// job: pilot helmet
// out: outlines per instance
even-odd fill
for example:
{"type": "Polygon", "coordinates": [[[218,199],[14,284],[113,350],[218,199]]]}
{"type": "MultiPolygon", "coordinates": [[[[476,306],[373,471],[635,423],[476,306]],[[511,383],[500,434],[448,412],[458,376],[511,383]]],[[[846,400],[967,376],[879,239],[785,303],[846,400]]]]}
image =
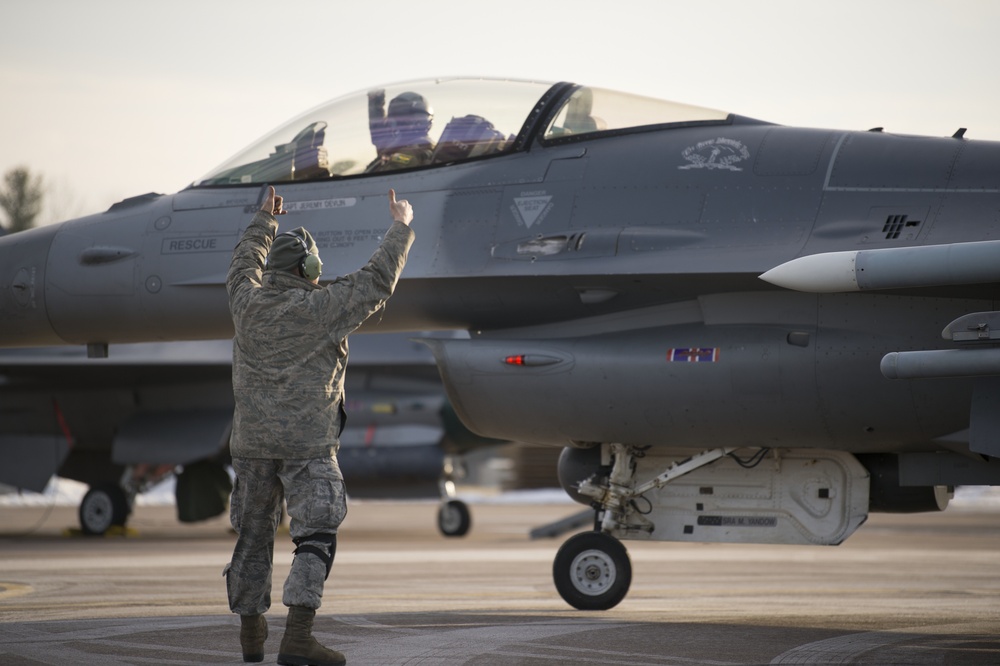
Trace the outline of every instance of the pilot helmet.
{"type": "Polygon", "coordinates": [[[401,130],[418,131],[423,134],[429,132],[433,119],[433,108],[428,104],[423,96],[415,92],[410,91],[399,94],[390,101],[387,111],[387,121],[396,129],[401,130]]]}

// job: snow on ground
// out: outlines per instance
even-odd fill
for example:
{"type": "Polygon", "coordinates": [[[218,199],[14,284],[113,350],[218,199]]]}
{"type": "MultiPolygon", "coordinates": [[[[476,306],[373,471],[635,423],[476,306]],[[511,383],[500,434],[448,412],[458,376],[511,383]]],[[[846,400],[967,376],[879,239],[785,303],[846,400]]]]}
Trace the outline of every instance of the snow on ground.
{"type": "MultiPolygon", "coordinates": [[[[0,494],[0,507],[11,506],[78,506],[87,490],[86,484],[53,476],[43,493],[13,490],[5,494],[0,494]]],[[[565,493],[559,488],[509,491],[500,492],[493,489],[459,488],[458,497],[471,504],[574,504],[565,493]]],[[[1000,510],[1000,486],[964,486],[956,489],[955,495],[949,505],[949,510],[990,511],[1000,510]]],[[[171,476],[136,498],[137,506],[168,506],[174,504],[175,478],[171,476]]],[[[436,502],[439,500],[425,500],[429,502],[436,502]]]]}
{"type": "MultiPolygon", "coordinates": [[[[85,484],[71,480],[58,477],[52,477],[44,491],[40,493],[13,490],[5,494],[0,494],[0,506],[78,506],[89,487],[85,484]]],[[[171,505],[175,503],[174,495],[175,481],[174,477],[170,477],[136,498],[137,506],[171,505]]]]}

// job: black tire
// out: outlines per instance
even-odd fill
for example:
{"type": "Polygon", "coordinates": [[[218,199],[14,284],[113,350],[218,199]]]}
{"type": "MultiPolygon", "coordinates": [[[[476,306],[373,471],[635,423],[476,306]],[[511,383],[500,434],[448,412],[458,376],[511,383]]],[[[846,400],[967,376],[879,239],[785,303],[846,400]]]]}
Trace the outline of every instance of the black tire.
{"type": "Polygon", "coordinates": [[[127,520],[130,510],[127,498],[123,489],[113,484],[101,484],[90,488],[82,500],[78,512],[81,528],[84,534],[93,535],[103,535],[113,526],[123,526],[127,520]]]}
{"type": "Polygon", "coordinates": [[[449,500],[441,505],[438,514],[438,527],[441,533],[447,537],[460,537],[467,534],[471,526],[471,516],[468,506],[463,502],[459,500],[449,500]]]}
{"type": "Polygon", "coordinates": [[[631,565],[627,551],[620,541],[608,535],[598,532],[584,532],[576,535],[567,540],[558,551],[553,564],[553,577],[557,591],[566,602],[578,610],[607,610],[617,605],[627,594],[632,577],[631,565]]]}

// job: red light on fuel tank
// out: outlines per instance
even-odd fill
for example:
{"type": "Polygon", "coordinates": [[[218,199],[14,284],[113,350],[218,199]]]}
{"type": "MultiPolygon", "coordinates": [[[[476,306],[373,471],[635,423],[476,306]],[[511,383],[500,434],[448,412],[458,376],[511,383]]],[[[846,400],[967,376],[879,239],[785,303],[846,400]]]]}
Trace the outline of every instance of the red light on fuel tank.
{"type": "Polygon", "coordinates": [[[562,359],[542,354],[517,354],[504,357],[503,361],[504,365],[515,366],[531,367],[553,365],[559,363],[562,359]]]}

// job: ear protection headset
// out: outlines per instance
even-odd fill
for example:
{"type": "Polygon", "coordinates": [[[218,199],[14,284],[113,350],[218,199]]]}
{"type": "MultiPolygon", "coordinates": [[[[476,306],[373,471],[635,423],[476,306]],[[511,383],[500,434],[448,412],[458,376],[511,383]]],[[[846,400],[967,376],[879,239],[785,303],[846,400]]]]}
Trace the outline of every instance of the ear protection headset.
{"type": "Polygon", "coordinates": [[[304,278],[311,281],[321,276],[322,272],[322,262],[318,254],[311,253],[309,248],[303,237],[293,232],[287,232],[281,235],[287,235],[295,239],[298,243],[304,254],[303,258],[299,262],[298,266],[304,278]]]}

